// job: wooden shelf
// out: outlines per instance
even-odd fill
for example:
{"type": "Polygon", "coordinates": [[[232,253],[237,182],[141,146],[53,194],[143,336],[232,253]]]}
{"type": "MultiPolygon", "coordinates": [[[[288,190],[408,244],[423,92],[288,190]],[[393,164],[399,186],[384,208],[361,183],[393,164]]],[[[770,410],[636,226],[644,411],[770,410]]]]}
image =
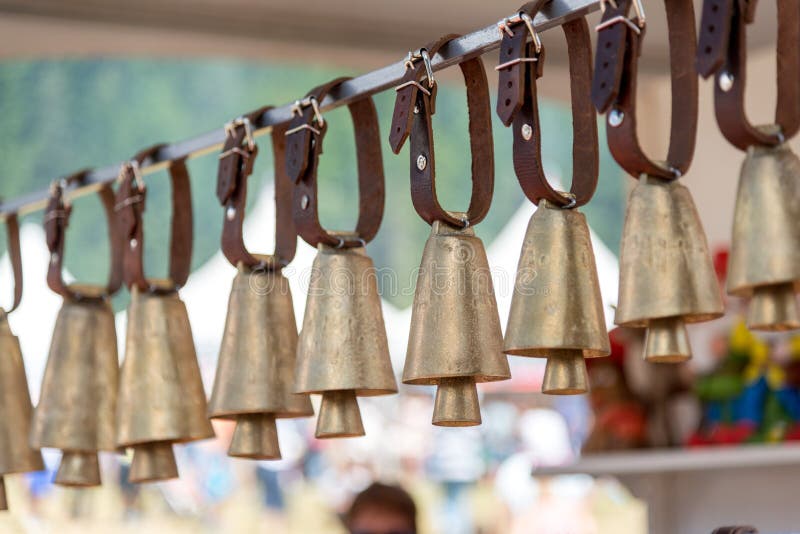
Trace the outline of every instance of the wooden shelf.
{"type": "Polygon", "coordinates": [[[791,465],[800,465],[800,443],[729,446],[713,446],[688,449],[659,449],[587,454],[573,463],[559,466],[543,466],[534,469],[533,476],[543,476],[566,474],[617,475],[652,474],[674,472],[741,469],[739,468],[791,465]]]}

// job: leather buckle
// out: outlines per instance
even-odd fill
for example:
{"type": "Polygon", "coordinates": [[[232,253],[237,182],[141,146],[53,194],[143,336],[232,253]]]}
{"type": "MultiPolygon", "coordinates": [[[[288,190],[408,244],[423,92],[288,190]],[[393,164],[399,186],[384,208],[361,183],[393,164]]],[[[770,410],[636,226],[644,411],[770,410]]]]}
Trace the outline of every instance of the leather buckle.
{"type": "MultiPolygon", "coordinates": [[[[628,17],[621,14],[613,17],[606,21],[602,22],[595,27],[595,31],[598,32],[604,29],[620,23],[624,23],[633,31],[637,34],[641,34],[641,31],[645,28],[646,22],[646,17],[643,4],[640,0],[633,0],[633,5],[636,17],[635,21],[628,17]]],[[[620,9],[616,0],[601,0],[600,5],[602,13],[605,13],[609,3],[613,9],[620,9]]]]}

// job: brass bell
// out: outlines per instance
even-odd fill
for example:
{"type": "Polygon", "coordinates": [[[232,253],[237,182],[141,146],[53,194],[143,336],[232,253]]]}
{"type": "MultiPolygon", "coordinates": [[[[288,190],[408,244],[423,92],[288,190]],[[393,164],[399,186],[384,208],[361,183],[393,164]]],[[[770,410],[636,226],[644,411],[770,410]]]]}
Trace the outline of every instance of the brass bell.
{"type": "Polygon", "coordinates": [[[721,316],[724,310],[719,287],[700,220],[688,189],[677,180],[667,181],[643,175],[634,188],[629,198],[620,251],[620,277],[618,305],[614,322],[619,326],[648,328],[644,356],[647,361],[675,363],[689,360],[691,351],[684,324],[711,320],[721,316]]]}
{"type": "MultiPolygon", "coordinates": [[[[116,451],[114,435],[118,378],[117,343],[113,311],[107,299],[100,297],[77,300],[66,297],[57,317],[42,385],[39,403],[34,413],[31,434],[31,446],[35,448],[57,448],[64,452],[55,480],[59,484],[73,486],[93,486],[101,484],[97,451],[116,451]]],[[[85,293],[85,289],[72,286],[73,290],[85,293]]]]}
{"type": "Polygon", "coordinates": [[[4,477],[0,476],[0,511],[4,511],[8,510],[8,506],[6,493],[5,482],[4,477]]]}
{"type": "Polygon", "coordinates": [[[232,286],[214,386],[209,405],[209,417],[233,418],[237,422],[228,455],[259,459],[280,459],[275,419],[312,416],[314,411],[308,396],[293,393],[293,389],[298,337],[289,283],[279,270],[250,270],[241,265],[232,286]]]}
{"type": "Polygon", "coordinates": [[[356,397],[391,394],[398,390],[392,369],[374,266],[364,247],[337,248],[320,243],[313,265],[302,329],[298,341],[295,392],[323,394],[316,431],[316,438],[351,437],[365,435],[356,397]]]}
{"type": "Polygon", "coordinates": [[[502,351],[503,343],[499,317],[488,261],[482,241],[476,236],[472,227],[459,228],[438,220],[433,222],[431,232],[424,248],[413,305],[408,347],[402,382],[409,384],[438,386],[432,422],[440,426],[471,426],[481,424],[476,383],[510,379],[510,371],[507,358],[502,351]]]}
{"type": "Polygon", "coordinates": [[[30,446],[28,440],[31,416],[33,411],[30,399],[24,365],[18,340],[11,331],[5,310],[0,309],[0,423],[0,481],[0,509],[7,509],[4,481],[2,477],[9,474],[43,470],[44,466],[41,453],[30,446]]]}
{"type": "Polygon", "coordinates": [[[776,331],[800,328],[800,322],[795,293],[800,285],[800,170],[800,161],[787,144],[774,147],[750,146],[741,170],[734,219],[732,241],[728,267],[727,290],[730,295],[750,298],[747,317],[748,328],[760,330],[776,331]]]}
{"type": "Polygon", "coordinates": [[[520,257],[504,345],[504,352],[513,355],[548,358],[542,389],[545,394],[579,394],[588,392],[588,380],[584,358],[607,356],[610,351],[594,255],[585,216],[576,209],[562,208],[542,199],[538,208],[530,219],[520,257]]]}
{"type": "Polygon", "coordinates": [[[161,480],[178,476],[171,444],[211,438],[214,432],[206,416],[206,400],[186,308],[176,291],[167,289],[173,285],[166,283],[152,292],[142,291],[136,286],[131,287],[131,300],[128,310],[125,355],[121,370],[117,414],[116,443],[118,447],[132,447],[134,452],[130,476],[132,483],[161,480]]]}

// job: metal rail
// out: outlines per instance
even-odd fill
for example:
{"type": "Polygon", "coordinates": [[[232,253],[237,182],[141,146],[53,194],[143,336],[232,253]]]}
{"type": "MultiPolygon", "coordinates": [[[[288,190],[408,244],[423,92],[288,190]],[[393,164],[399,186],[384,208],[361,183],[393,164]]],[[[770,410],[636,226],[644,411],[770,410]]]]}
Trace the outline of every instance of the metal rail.
{"type": "MultiPolygon", "coordinates": [[[[395,63],[349,80],[332,91],[321,103],[322,111],[338,108],[366,96],[381,92],[397,85],[406,71],[402,59],[395,63]]],[[[487,27],[455,39],[444,46],[432,60],[433,71],[438,71],[498,48],[501,40],[497,25],[493,23],[487,27]]],[[[150,174],[164,168],[170,160],[198,157],[220,149],[226,137],[223,127],[188,139],[163,146],[152,158],[144,161],[141,167],[143,174],[150,174]]],[[[599,9],[600,0],[553,0],[533,19],[537,32],[559,26],[567,21],[599,9]]],[[[80,183],[72,183],[67,186],[66,193],[71,199],[96,191],[102,185],[116,180],[122,162],[91,170],[80,183]]],[[[46,189],[25,194],[13,199],[0,200],[0,220],[13,213],[21,215],[44,209],[50,192],[46,189]]],[[[291,103],[268,110],[255,123],[255,135],[267,134],[273,126],[290,121],[292,117],[291,103]]]]}

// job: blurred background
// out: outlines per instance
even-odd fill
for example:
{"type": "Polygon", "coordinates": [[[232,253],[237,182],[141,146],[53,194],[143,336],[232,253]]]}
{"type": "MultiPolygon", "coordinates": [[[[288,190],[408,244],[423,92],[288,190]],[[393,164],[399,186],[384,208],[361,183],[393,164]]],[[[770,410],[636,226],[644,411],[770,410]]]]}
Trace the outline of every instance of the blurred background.
{"type": "MultiPolygon", "coordinates": [[[[355,494],[374,481],[402,484],[416,500],[423,533],[580,532],[697,532],[725,522],[757,518],[778,528],[800,522],[783,504],[793,467],[779,466],[780,474],[758,471],[766,477],[757,516],[744,514],[727,491],[720,495],[720,506],[695,513],[666,502],[681,482],[648,470],[643,480],[557,467],[573,464],[581,454],[631,449],[783,442],[793,438],[794,413],[775,399],[759,405],[769,423],[735,439],[709,426],[708,401],[715,400],[720,362],[735,362],[733,397],[768,371],[794,362],[800,347],[788,334],[761,339],[741,331],[738,302],[731,302],[728,317],[691,328],[695,358],[691,365],[665,370],[639,365],[639,333],[615,331],[612,363],[591,369],[593,395],[554,399],[540,394],[543,362],[511,357],[513,380],[481,386],[482,427],[444,430],[430,425],[434,388],[403,386],[398,396],[361,400],[366,437],[322,442],[313,438],[314,420],[279,420],[283,461],[256,462],[226,457],[232,424],[215,421],[216,439],[176,448],[181,478],[172,482],[132,486],[122,476],[130,458],[104,455],[102,488],[76,491],[51,485],[52,471],[8,477],[11,512],[0,514],[2,531],[57,532],[121,532],[157,529],[172,532],[344,532],[340,519],[355,494]],[[689,517],[669,531],[670,516],[689,517]]],[[[141,0],[134,2],[91,0],[0,0],[0,199],[46,188],[51,180],[77,170],[126,160],[144,146],[188,138],[265,104],[284,104],[333,77],[363,73],[394,61],[443,33],[475,31],[515,11],[517,3],[464,1],[377,3],[362,0],[291,2],[284,0],[141,0]]],[[[223,212],[215,198],[216,153],[190,160],[194,221],[193,275],[181,293],[188,307],[206,390],[212,385],[233,269],[218,251],[223,212]]],[[[413,278],[429,229],[410,205],[407,149],[395,157],[383,141],[388,204],[381,231],[367,249],[378,269],[391,269],[392,277],[379,277],[394,369],[401,373],[413,295],[413,278]]],[[[715,126],[710,85],[701,82],[701,119],[695,163],[684,182],[692,191],[723,278],[741,153],[726,143],[715,126]]],[[[511,163],[511,134],[494,118],[495,188],[492,210],[477,229],[488,250],[503,325],[507,317],[518,253],[532,207],[520,190],[511,163]]],[[[37,401],[53,324],[61,300],[46,287],[47,252],[39,212],[21,219],[25,290],[22,307],[9,320],[22,345],[33,403],[37,401]]],[[[454,211],[467,206],[470,174],[465,93],[458,72],[443,72],[434,121],[438,183],[443,204],[454,211]]],[[[598,193],[584,209],[592,231],[609,328],[616,299],[617,260],[627,193],[633,184],[608,155],[601,118],[601,169],[598,193]]],[[[562,37],[557,29],[542,34],[549,53],[540,89],[544,164],[553,181],[568,185],[572,170],[568,80],[562,37]]],[[[350,228],[358,216],[353,131],[345,110],[325,114],[330,123],[320,173],[321,219],[328,228],[350,228]]],[[[668,53],[661,2],[651,2],[639,90],[640,132],[645,147],[655,153],[665,152],[669,128],[668,53]]],[[[76,200],[67,235],[66,266],[72,278],[100,283],[107,276],[108,250],[100,202],[89,196],[76,200]]],[[[774,98],[774,5],[759,6],[758,22],[751,31],[749,105],[754,116],[768,120],[774,98]]],[[[245,241],[256,251],[271,249],[274,223],[272,158],[267,138],[259,138],[262,149],[250,182],[245,241]]],[[[145,263],[151,277],[166,273],[170,209],[169,188],[164,172],[148,176],[145,263]]],[[[286,273],[291,281],[298,323],[302,320],[312,249],[304,244],[286,273]]],[[[389,127],[394,91],[375,95],[384,139],[389,127]]],[[[124,340],[126,292],[114,298],[119,340],[124,340]]],[[[5,294],[10,294],[10,265],[2,242],[0,274],[5,294]]],[[[705,492],[695,479],[680,504],[690,508],[693,495],[705,492]]],[[[494,51],[484,57],[491,87],[496,83],[494,51]]],[[[728,414],[711,422],[737,430],[737,416],[728,414]]],[[[789,464],[800,462],[800,451],[781,448],[789,464]]],[[[58,465],[58,451],[44,451],[50,469],[58,465]]],[[[723,467],[719,476],[757,476],[723,467]]],[[[772,465],[771,449],[759,454],[772,465]]],[[[725,487],[724,477],[711,486],[725,487]]]]}

